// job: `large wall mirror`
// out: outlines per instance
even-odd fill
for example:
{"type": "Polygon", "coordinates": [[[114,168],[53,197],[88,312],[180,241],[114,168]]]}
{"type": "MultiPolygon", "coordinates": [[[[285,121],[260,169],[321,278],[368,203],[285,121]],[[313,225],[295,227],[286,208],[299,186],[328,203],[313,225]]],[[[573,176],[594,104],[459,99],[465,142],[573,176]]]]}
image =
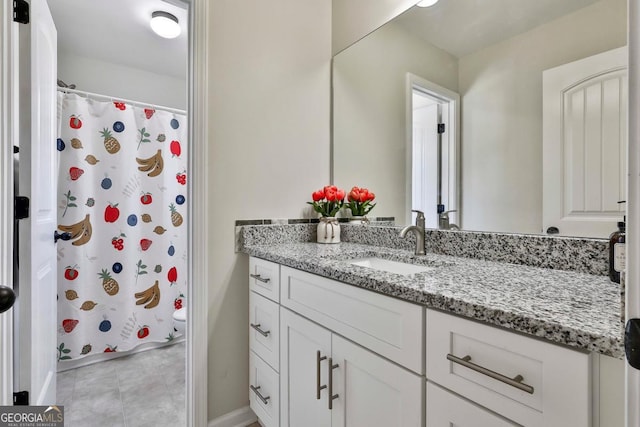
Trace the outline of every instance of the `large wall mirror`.
{"type": "Polygon", "coordinates": [[[370,216],[394,216],[398,225],[412,222],[411,207],[426,210],[428,228],[437,228],[437,208],[458,211],[450,214],[450,221],[467,230],[537,234],[558,230],[560,235],[605,237],[616,229],[616,222],[622,220],[626,187],[627,1],[621,0],[441,0],[429,8],[413,7],[333,57],[333,120],[332,181],[340,187],[363,186],[376,193],[377,206],[370,216]],[[438,133],[438,123],[447,124],[443,132],[438,133]]]}

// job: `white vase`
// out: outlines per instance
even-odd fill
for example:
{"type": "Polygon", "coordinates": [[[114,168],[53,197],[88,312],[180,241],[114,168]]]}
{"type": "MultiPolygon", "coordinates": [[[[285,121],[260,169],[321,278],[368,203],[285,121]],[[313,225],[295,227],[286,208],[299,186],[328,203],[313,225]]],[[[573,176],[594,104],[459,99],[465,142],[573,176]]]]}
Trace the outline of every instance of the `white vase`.
{"type": "Polygon", "coordinates": [[[349,222],[350,224],[365,225],[369,223],[369,219],[365,216],[352,216],[354,217],[350,217],[349,222]]]}
{"type": "Polygon", "coordinates": [[[340,225],[335,217],[321,217],[317,227],[317,243],[340,243],[340,225]]]}

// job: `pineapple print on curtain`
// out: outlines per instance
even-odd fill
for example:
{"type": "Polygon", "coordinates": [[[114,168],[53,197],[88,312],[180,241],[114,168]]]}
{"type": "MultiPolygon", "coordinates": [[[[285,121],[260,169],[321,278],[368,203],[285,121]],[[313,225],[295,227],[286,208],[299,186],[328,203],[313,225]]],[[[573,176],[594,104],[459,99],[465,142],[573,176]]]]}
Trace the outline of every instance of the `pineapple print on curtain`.
{"type": "Polygon", "coordinates": [[[186,116],[158,109],[137,107],[123,102],[104,102],[71,94],[58,93],[59,121],[57,147],[59,154],[58,200],[58,232],[70,233],[70,241],[58,241],[58,357],[60,361],[73,360],[105,352],[128,351],[143,343],[172,341],[177,338],[172,319],[173,311],[182,306],[186,288],[187,264],[187,228],[185,223],[187,203],[186,116]]]}

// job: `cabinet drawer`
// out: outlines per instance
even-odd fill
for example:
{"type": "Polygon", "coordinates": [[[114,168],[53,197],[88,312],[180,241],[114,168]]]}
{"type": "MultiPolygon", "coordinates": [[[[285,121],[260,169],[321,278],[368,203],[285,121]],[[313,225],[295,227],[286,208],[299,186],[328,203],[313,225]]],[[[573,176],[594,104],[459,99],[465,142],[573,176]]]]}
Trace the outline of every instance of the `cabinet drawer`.
{"type": "Polygon", "coordinates": [[[448,427],[452,426],[461,427],[513,427],[518,426],[511,422],[440,387],[428,381],[427,380],[426,395],[426,424],[430,427],[448,427]]]}
{"type": "Polygon", "coordinates": [[[280,405],[279,400],[279,375],[254,353],[250,350],[250,386],[249,391],[250,407],[259,418],[264,427],[279,427],[279,409],[280,405]]]}
{"type": "Polygon", "coordinates": [[[529,426],[589,426],[590,412],[590,359],[588,355],[500,329],[432,310],[427,310],[426,321],[426,374],[428,379],[518,423],[529,426]],[[517,377],[516,384],[506,382],[517,377]]]}
{"type": "Polygon", "coordinates": [[[262,295],[278,303],[279,301],[280,266],[275,263],[257,258],[251,257],[249,261],[250,290],[262,295]]]}
{"type": "Polygon", "coordinates": [[[281,266],[281,304],[339,334],[421,375],[424,370],[422,361],[423,351],[423,307],[305,272],[281,266]]]}
{"type": "Polygon", "coordinates": [[[274,302],[263,297],[251,291],[249,302],[250,307],[249,320],[249,326],[250,348],[277,372],[279,371],[279,305],[274,302]]]}

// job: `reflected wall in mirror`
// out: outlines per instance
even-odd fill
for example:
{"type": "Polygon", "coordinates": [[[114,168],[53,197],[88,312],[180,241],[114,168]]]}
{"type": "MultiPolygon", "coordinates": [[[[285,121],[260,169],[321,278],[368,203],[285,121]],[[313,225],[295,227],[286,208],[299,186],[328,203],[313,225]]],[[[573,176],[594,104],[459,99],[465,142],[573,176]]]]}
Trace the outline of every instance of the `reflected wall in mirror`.
{"type": "MultiPolygon", "coordinates": [[[[458,171],[449,171],[449,176],[459,176],[459,214],[450,214],[451,221],[468,230],[543,234],[549,225],[543,219],[543,182],[549,167],[543,160],[543,71],[625,46],[627,35],[627,0],[482,0],[441,0],[431,8],[412,8],[335,56],[333,66],[333,183],[341,187],[364,186],[376,193],[375,216],[394,216],[399,224],[411,222],[408,213],[411,195],[411,144],[414,130],[408,117],[411,113],[411,91],[407,84],[408,73],[460,95],[460,139],[458,171]]],[[[584,129],[600,134],[597,140],[586,138],[580,147],[565,140],[562,152],[582,156],[581,170],[571,164],[556,184],[566,195],[563,211],[586,216],[595,206],[609,216],[599,220],[608,232],[582,227],[580,232],[559,230],[562,234],[604,237],[616,229],[616,221],[622,219],[624,207],[611,206],[611,201],[625,199],[625,173],[603,172],[625,162],[623,158],[606,166],[602,156],[610,151],[611,134],[603,131],[616,125],[594,123],[589,105],[617,104],[619,116],[624,117],[624,93],[627,78],[618,77],[621,97],[614,101],[602,90],[599,98],[591,96],[597,89],[584,89],[584,129]],[[597,194],[586,194],[588,188],[582,190],[582,206],[576,200],[580,180],[599,183],[597,194]],[[618,182],[611,186],[612,175],[621,176],[618,182]],[[600,157],[592,157],[599,149],[600,157]]],[[[618,122],[617,150],[623,157],[626,150],[626,124],[618,122]]],[[[445,209],[453,208],[455,201],[451,199],[445,209]]],[[[437,228],[433,218],[426,226],[437,228]]],[[[435,212],[437,202],[433,201],[431,208],[435,212]]],[[[602,88],[610,83],[600,82],[602,88]]]]}

